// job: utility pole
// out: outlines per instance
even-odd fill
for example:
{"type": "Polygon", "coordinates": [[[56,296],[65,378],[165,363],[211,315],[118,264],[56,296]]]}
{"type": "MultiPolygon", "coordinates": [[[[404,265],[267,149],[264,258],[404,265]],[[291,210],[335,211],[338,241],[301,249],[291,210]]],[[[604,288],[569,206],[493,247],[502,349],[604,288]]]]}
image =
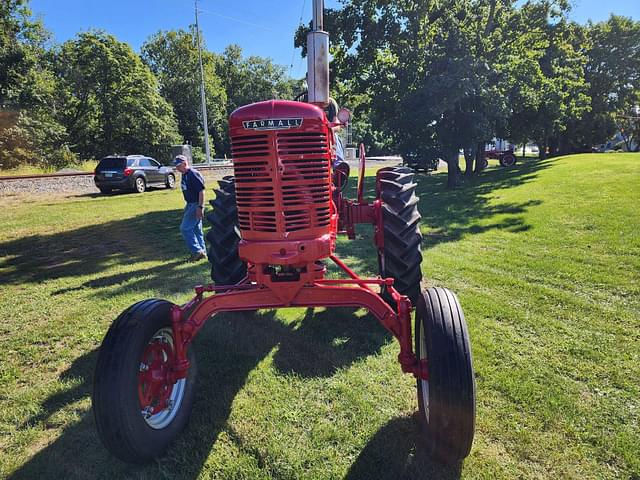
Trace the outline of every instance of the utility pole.
{"type": "Polygon", "coordinates": [[[198,17],[198,0],[195,0],[195,10],[196,32],[196,36],[198,51],[199,66],[200,70],[201,82],[200,88],[201,94],[202,110],[202,114],[206,160],[207,165],[211,163],[208,131],[208,126],[204,80],[204,74],[202,60],[201,44],[200,37],[198,17]]]}

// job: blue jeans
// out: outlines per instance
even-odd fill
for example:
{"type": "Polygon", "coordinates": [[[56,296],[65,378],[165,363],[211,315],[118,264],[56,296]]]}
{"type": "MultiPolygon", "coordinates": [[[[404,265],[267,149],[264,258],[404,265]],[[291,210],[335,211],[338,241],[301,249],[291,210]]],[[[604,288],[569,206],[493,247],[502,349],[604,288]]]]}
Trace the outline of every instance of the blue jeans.
{"type": "Polygon", "coordinates": [[[198,209],[198,203],[187,203],[184,212],[182,222],[180,226],[180,230],[187,246],[193,254],[200,252],[206,252],[206,247],[203,234],[202,224],[202,220],[196,217],[196,213],[198,209]]]}

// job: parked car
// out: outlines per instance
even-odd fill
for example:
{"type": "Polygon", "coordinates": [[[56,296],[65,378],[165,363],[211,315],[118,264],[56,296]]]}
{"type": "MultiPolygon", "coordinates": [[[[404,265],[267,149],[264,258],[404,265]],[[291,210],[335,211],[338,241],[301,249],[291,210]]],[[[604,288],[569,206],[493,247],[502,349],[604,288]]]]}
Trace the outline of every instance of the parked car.
{"type": "Polygon", "coordinates": [[[113,190],[128,190],[140,193],[145,192],[148,186],[157,185],[162,185],[168,188],[175,188],[175,171],[170,167],[163,166],[153,158],[140,155],[129,155],[127,156],[108,156],[99,161],[94,173],[94,181],[98,189],[103,193],[109,193],[113,190]]]}

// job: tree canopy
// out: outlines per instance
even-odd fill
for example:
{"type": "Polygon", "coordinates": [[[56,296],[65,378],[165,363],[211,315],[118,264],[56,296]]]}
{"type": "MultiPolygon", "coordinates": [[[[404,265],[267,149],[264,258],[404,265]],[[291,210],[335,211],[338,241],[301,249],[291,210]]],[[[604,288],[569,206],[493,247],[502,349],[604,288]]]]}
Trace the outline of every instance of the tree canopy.
{"type": "Polygon", "coordinates": [[[145,153],[160,156],[180,140],[172,108],[160,94],[157,80],[149,69],[128,45],[103,32],[94,31],[80,34],[76,39],[65,42],[54,54],[54,70],[59,84],[58,103],[61,123],[65,126],[72,149],[85,158],[95,158],[114,153],[145,153]]]}
{"type": "MultiPolygon", "coordinates": [[[[487,142],[499,137],[520,144],[534,140],[543,155],[585,151],[621,132],[627,149],[637,148],[640,137],[640,22],[613,15],[606,21],[581,25],[569,21],[567,0],[343,0],[340,8],[326,11],[325,27],[331,35],[331,95],[354,111],[353,137],[368,144],[376,153],[399,153],[408,158],[441,158],[450,163],[450,186],[456,183],[459,150],[466,151],[466,174],[479,173],[481,164],[477,161],[487,142]]],[[[54,166],[113,153],[149,153],[161,157],[172,143],[190,142],[200,152],[204,136],[200,112],[200,74],[194,29],[161,31],[148,38],[139,55],[126,44],[102,31],[88,31],[61,45],[52,44],[43,25],[32,19],[27,0],[8,0],[0,4],[0,162],[5,168],[25,161],[54,166]]],[[[239,45],[230,45],[220,54],[202,48],[209,130],[216,155],[229,155],[228,115],[239,106],[266,99],[291,98],[304,89],[303,82],[289,78],[284,68],[263,57],[245,57],[239,45]]],[[[300,28],[294,42],[305,51],[305,28],[300,28]]]]}

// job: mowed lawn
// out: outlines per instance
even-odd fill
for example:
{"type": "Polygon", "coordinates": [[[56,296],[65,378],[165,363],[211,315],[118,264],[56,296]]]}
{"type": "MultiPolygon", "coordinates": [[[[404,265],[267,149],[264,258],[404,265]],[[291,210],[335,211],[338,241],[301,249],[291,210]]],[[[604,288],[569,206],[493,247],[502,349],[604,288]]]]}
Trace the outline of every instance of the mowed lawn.
{"type": "MultiPolygon", "coordinates": [[[[310,309],[222,315],[210,320],[195,342],[199,371],[196,401],[190,425],[166,456],[145,467],[128,466],[110,457],[97,439],[90,399],[98,347],[112,320],[131,303],[153,296],[183,303],[190,298],[192,286],[209,280],[208,264],[184,264],[186,254],[178,231],[182,202],[179,191],[156,190],[140,195],[3,197],[0,222],[0,478],[49,479],[121,478],[320,479],[545,478],[640,478],[640,154],[590,154],[541,161],[527,160],[510,169],[493,167],[455,191],[444,190],[445,175],[417,175],[423,224],[425,284],[449,287],[458,293],[469,324],[477,384],[477,424],[473,451],[462,465],[446,468],[432,463],[421,453],[414,379],[400,373],[397,343],[365,311],[310,309]]],[[[360,228],[363,239],[341,242],[339,253],[362,274],[376,274],[376,259],[368,228],[360,228]]]]}

